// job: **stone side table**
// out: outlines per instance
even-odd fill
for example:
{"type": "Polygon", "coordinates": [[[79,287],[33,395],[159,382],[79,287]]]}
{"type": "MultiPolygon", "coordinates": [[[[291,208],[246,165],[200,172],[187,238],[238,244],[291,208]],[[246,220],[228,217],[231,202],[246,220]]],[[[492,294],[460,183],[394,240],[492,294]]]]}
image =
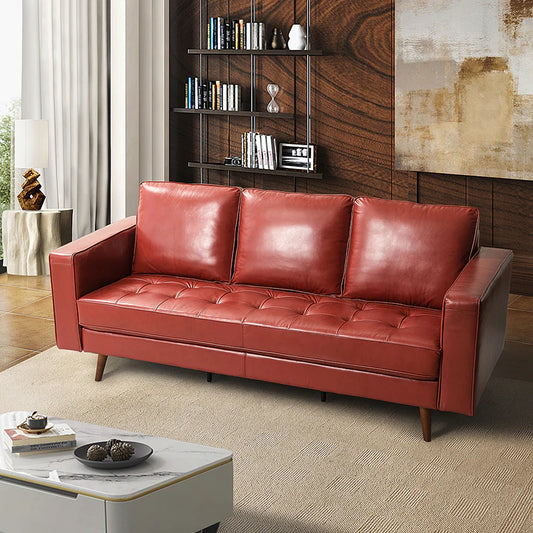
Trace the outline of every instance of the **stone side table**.
{"type": "Polygon", "coordinates": [[[4,264],[7,268],[7,274],[32,276],[41,275],[49,275],[49,263],[48,256],[51,251],[72,240],[72,209],[47,209],[38,211],[20,210],[14,210],[4,211],[2,218],[2,233],[4,257],[4,264]]]}

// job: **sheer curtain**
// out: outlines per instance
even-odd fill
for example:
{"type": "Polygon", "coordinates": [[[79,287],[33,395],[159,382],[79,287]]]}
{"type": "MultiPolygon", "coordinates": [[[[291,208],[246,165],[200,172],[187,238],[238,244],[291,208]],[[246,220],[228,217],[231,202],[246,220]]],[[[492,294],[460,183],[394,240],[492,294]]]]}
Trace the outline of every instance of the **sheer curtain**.
{"type": "Polygon", "coordinates": [[[44,208],[74,208],[73,238],[79,237],[107,224],[109,220],[109,79],[108,37],[109,31],[108,0],[23,0],[22,118],[48,119],[50,143],[49,167],[42,172],[43,189],[47,197],[44,208]]]}

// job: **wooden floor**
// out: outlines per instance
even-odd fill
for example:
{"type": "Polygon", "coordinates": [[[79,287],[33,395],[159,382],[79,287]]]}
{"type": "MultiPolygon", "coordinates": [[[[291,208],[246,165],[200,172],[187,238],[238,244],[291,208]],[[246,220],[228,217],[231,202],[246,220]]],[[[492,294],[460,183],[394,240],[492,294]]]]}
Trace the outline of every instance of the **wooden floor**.
{"type": "MultiPolygon", "coordinates": [[[[18,363],[49,348],[55,344],[53,314],[49,276],[27,277],[0,274],[0,371],[18,363]]],[[[495,372],[506,377],[518,377],[523,380],[525,375],[533,376],[533,297],[511,295],[509,299],[507,330],[507,340],[504,352],[495,372]]]]}

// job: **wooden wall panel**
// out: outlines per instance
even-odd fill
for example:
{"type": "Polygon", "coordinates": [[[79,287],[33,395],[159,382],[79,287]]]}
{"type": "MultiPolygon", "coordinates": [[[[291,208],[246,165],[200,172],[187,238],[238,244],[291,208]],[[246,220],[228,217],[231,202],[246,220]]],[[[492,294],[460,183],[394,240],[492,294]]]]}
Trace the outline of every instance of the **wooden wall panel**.
{"type": "MultiPolygon", "coordinates": [[[[280,178],[250,173],[206,172],[209,182],[313,193],[347,193],[422,202],[471,205],[480,208],[482,245],[512,248],[515,253],[512,291],[533,295],[533,182],[397,171],[393,168],[394,150],[394,0],[312,0],[312,48],[323,48],[325,56],[312,59],[312,140],[318,147],[318,165],[324,180],[280,178]]],[[[257,59],[257,107],[263,111],[269,101],[265,87],[270,81],[279,84],[282,91],[276,99],[283,111],[298,113],[295,120],[257,120],[258,129],[286,142],[305,142],[305,58],[263,57],[257,59]]],[[[186,55],[187,48],[198,46],[198,0],[170,0],[170,106],[183,106],[184,86],[187,76],[198,74],[198,57],[186,55]]],[[[170,166],[172,178],[178,181],[199,181],[199,170],[187,168],[187,160],[198,160],[198,117],[170,114],[170,166]]],[[[208,158],[220,163],[225,155],[240,153],[240,133],[250,129],[250,120],[243,118],[210,117],[206,119],[208,158]]],[[[305,0],[257,0],[257,20],[266,22],[268,38],[273,26],[281,27],[286,38],[293,21],[305,24],[305,0]]],[[[250,59],[246,57],[208,58],[208,78],[242,84],[245,95],[249,90],[250,59]]],[[[249,19],[249,0],[210,0],[207,4],[210,15],[249,19]]]]}

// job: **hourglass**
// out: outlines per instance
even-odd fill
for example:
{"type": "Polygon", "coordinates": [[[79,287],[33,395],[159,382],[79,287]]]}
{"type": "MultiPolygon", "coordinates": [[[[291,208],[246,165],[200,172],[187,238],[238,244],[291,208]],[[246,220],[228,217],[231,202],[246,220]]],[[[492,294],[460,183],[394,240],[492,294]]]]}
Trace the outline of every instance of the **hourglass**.
{"type": "Polygon", "coordinates": [[[279,86],[276,84],[272,84],[272,83],[267,85],[267,91],[270,96],[271,96],[271,100],[269,104],[267,106],[267,111],[270,113],[278,113],[280,109],[278,105],[275,101],[275,96],[277,95],[279,91],[279,86]]]}

